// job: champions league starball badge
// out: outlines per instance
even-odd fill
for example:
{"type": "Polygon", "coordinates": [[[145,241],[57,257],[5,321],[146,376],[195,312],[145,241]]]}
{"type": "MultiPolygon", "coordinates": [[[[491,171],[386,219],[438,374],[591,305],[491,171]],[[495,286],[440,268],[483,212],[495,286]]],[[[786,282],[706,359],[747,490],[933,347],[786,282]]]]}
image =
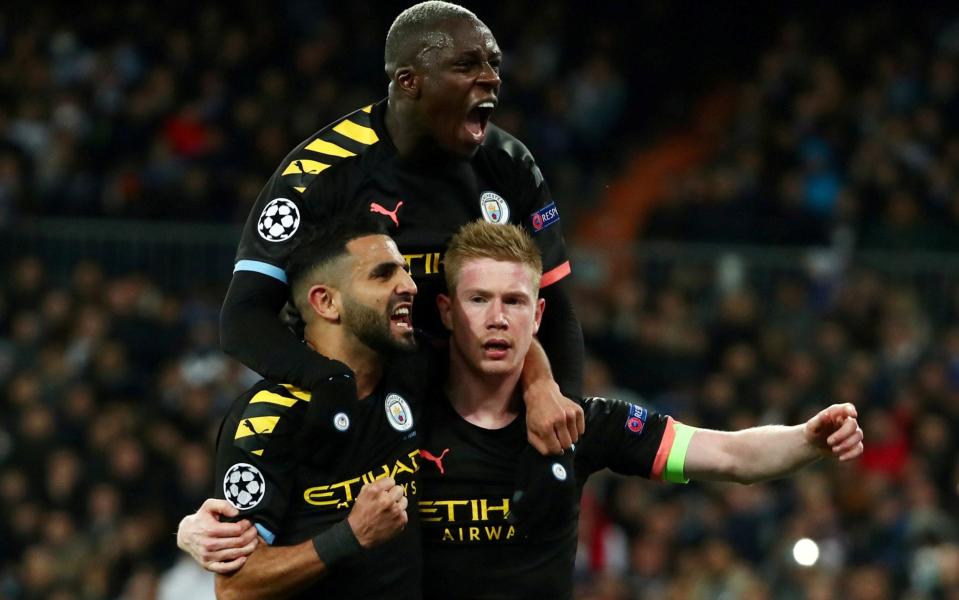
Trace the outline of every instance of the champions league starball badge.
{"type": "Polygon", "coordinates": [[[255,466],[245,463],[236,463],[225,474],[223,484],[224,497],[236,508],[242,510],[247,510],[257,506],[264,496],[266,487],[265,480],[261,472],[255,466]]]}

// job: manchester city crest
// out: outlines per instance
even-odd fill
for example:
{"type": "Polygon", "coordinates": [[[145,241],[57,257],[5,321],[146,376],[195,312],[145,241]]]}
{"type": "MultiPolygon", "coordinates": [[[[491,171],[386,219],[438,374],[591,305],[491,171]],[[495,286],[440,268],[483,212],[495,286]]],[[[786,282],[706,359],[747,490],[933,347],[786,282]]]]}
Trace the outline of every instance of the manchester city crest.
{"type": "Polygon", "coordinates": [[[504,199],[493,191],[487,191],[482,194],[480,200],[480,207],[484,220],[490,223],[497,224],[504,224],[509,222],[510,211],[508,205],[504,199]]]}
{"type": "Polygon", "coordinates": [[[412,412],[407,402],[399,394],[391,393],[386,397],[385,408],[387,419],[392,427],[398,431],[403,432],[408,431],[413,425],[413,421],[412,412]]]}

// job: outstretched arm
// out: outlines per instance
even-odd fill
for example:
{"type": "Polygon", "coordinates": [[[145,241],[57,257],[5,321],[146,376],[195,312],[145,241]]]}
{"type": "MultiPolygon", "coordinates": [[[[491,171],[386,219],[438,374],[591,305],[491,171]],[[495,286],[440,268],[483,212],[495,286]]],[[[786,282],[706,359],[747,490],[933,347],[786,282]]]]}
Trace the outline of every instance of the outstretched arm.
{"type": "Polygon", "coordinates": [[[685,458],[685,478],[697,480],[732,481],[745,484],[786,476],[824,456],[833,456],[844,462],[858,457],[863,452],[863,432],[859,426],[855,407],[850,404],[829,406],[801,426],[763,426],[732,432],[695,429],[691,436],[685,458]]]}

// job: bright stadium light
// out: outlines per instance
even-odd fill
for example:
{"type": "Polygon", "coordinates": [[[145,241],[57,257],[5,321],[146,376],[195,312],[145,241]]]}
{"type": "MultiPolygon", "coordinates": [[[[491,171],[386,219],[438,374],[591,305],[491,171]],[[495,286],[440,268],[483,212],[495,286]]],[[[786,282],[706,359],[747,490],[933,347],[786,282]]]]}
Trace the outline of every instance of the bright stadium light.
{"type": "Polygon", "coordinates": [[[810,567],[816,564],[820,555],[820,551],[816,542],[808,538],[802,538],[795,543],[792,551],[794,560],[800,565],[806,567],[810,567]]]}

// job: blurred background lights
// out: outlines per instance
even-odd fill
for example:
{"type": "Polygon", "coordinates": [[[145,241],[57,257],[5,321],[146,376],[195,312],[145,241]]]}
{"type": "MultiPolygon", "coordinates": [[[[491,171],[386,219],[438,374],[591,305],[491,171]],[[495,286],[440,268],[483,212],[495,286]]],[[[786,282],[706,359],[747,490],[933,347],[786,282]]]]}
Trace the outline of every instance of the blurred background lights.
{"type": "Polygon", "coordinates": [[[799,565],[807,567],[815,565],[819,558],[820,553],[819,548],[816,542],[808,538],[804,538],[797,541],[793,547],[792,555],[794,559],[799,565]]]}

